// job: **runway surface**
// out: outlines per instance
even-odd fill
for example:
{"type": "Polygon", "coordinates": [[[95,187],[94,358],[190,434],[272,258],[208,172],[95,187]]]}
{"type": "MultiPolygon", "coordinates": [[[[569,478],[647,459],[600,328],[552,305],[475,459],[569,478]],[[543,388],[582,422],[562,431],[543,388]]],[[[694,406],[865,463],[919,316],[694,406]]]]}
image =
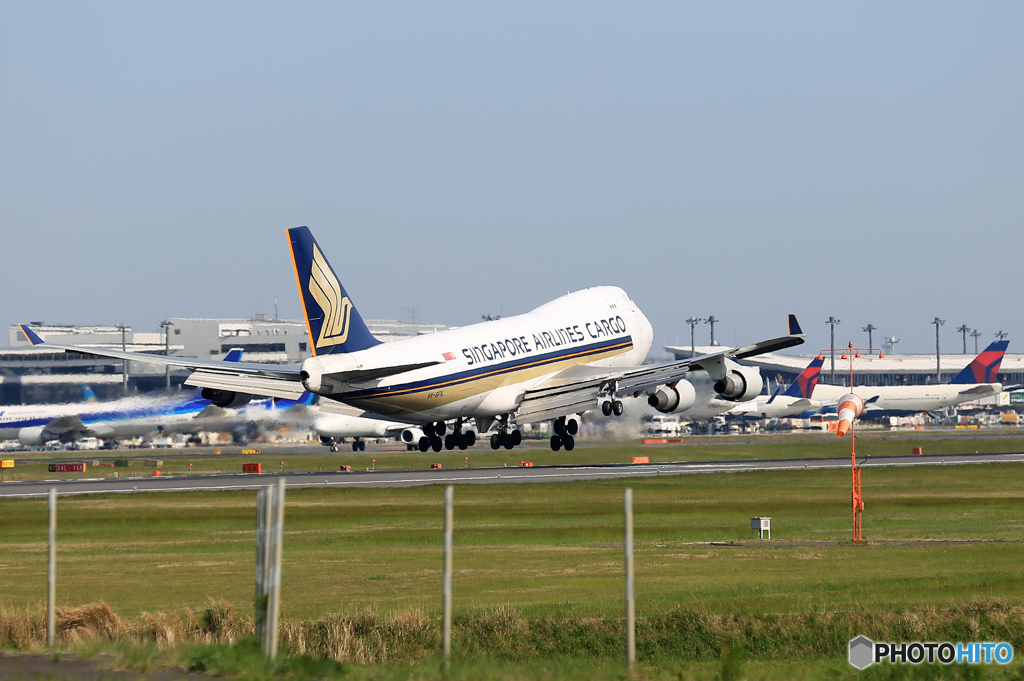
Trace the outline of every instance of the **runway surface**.
{"type": "MultiPolygon", "coordinates": [[[[285,477],[287,486],[294,488],[323,487],[333,488],[402,487],[437,484],[480,484],[560,482],[689,474],[849,468],[850,458],[807,459],[759,460],[641,464],[610,464],[545,466],[514,468],[458,468],[435,470],[372,471],[274,474],[178,475],[144,477],[17,481],[0,484],[0,498],[32,497],[45,495],[52,486],[62,495],[75,494],[119,493],[254,489],[269,484],[279,477],[285,477]]],[[[929,465],[959,465],[993,463],[1024,462],[1024,452],[996,454],[972,454],[865,458],[862,463],[862,468],[900,467],[929,465]]]]}

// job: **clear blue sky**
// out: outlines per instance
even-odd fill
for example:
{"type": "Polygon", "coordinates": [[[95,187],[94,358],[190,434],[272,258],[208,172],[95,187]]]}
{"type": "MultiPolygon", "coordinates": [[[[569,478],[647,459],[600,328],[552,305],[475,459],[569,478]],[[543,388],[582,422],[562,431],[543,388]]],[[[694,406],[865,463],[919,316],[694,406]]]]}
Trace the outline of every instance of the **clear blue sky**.
{"type": "Polygon", "coordinates": [[[958,349],[960,323],[983,330],[985,343],[1002,327],[1024,352],[1020,302],[1024,168],[1024,5],[1018,3],[279,3],[8,3],[0,9],[0,191],[3,249],[0,277],[0,321],[125,323],[150,331],[166,316],[246,316],[277,298],[283,318],[301,314],[283,230],[309,224],[362,314],[369,318],[406,318],[414,307],[422,320],[462,325],[489,313],[520,313],[566,291],[604,283],[623,286],[653,320],[657,344],[688,339],[687,316],[717,315],[721,342],[748,342],[782,332],[785,312],[798,313],[814,349],[827,345],[827,316],[842,317],[837,340],[865,343],[864,324],[901,338],[901,351],[932,351],[935,315],[944,317],[943,348],[958,349]]]}

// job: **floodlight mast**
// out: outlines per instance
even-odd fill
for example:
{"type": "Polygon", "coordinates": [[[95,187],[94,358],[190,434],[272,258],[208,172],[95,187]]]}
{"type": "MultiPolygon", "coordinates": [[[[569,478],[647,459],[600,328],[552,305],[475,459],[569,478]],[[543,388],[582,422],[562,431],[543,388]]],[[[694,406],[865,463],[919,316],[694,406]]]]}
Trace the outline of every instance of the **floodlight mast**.
{"type": "Polygon", "coordinates": [[[963,347],[963,354],[967,355],[967,343],[966,341],[967,335],[971,330],[969,326],[965,324],[963,324],[955,330],[962,333],[963,347]]]}
{"type": "Polygon", "coordinates": [[[695,326],[703,320],[697,317],[690,317],[685,321],[690,325],[691,329],[691,357],[695,356],[695,326]]]}
{"type": "Polygon", "coordinates": [[[841,320],[834,317],[835,316],[830,316],[826,322],[831,328],[830,342],[831,364],[831,379],[833,386],[835,383],[835,349],[834,332],[835,326],[841,323],[841,320]]]}

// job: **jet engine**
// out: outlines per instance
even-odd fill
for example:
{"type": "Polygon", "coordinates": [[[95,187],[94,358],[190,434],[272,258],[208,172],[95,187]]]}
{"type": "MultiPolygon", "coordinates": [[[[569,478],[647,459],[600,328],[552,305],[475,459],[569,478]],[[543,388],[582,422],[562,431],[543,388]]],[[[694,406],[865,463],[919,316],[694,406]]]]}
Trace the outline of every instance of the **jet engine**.
{"type": "Polygon", "coordinates": [[[725,377],[716,381],[714,385],[715,392],[724,399],[735,402],[742,402],[751,400],[761,393],[763,386],[763,382],[758,368],[742,366],[731,362],[725,377]]]}
{"type": "Polygon", "coordinates": [[[408,428],[402,431],[401,436],[402,441],[408,444],[417,444],[424,435],[423,431],[419,428],[414,427],[412,428],[408,428]]]}
{"type": "Polygon", "coordinates": [[[245,393],[238,393],[231,391],[220,390],[209,388],[204,388],[201,392],[201,397],[209,401],[217,407],[225,408],[236,408],[244,406],[253,399],[252,395],[245,393]]]}
{"type": "Polygon", "coordinates": [[[21,428],[18,433],[18,441],[25,446],[37,446],[42,445],[49,441],[56,438],[45,432],[45,426],[29,427],[21,428]]]}
{"type": "Polygon", "coordinates": [[[696,400],[695,390],[692,384],[681,378],[676,384],[661,385],[648,397],[648,404],[661,413],[678,413],[690,408],[696,400]]]}

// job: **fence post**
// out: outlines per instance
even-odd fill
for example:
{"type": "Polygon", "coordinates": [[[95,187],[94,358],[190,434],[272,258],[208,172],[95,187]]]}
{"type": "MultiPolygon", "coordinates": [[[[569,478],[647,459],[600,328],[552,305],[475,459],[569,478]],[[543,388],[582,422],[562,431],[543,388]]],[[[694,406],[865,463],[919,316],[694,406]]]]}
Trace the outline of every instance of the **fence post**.
{"type": "Polygon", "coordinates": [[[47,579],[48,583],[47,598],[47,646],[52,649],[55,644],[55,609],[56,587],[56,525],[57,503],[57,488],[50,487],[48,495],[48,566],[47,579]]]}
{"type": "Polygon", "coordinates": [[[450,663],[451,651],[452,588],[453,519],[453,486],[447,486],[445,490],[444,541],[443,578],[443,656],[446,667],[450,663]]]}
{"type": "Polygon", "coordinates": [[[255,632],[258,639],[263,643],[267,609],[266,578],[266,550],[267,504],[268,488],[257,488],[256,507],[256,557],[255,580],[255,632]]]}
{"type": "Polygon", "coordinates": [[[625,534],[624,538],[625,560],[626,631],[626,648],[628,669],[632,672],[635,666],[635,603],[634,580],[633,523],[632,488],[627,488],[624,492],[624,510],[625,534]]]}
{"type": "Polygon", "coordinates": [[[271,546],[268,552],[269,563],[269,594],[267,612],[265,647],[265,652],[268,658],[272,660],[276,658],[278,646],[278,627],[280,611],[283,537],[285,487],[285,478],[278,478],[275,491],[272,487],[268,495],[271,499],[273,523],[270,534],[270,542],[271,546]]]}

